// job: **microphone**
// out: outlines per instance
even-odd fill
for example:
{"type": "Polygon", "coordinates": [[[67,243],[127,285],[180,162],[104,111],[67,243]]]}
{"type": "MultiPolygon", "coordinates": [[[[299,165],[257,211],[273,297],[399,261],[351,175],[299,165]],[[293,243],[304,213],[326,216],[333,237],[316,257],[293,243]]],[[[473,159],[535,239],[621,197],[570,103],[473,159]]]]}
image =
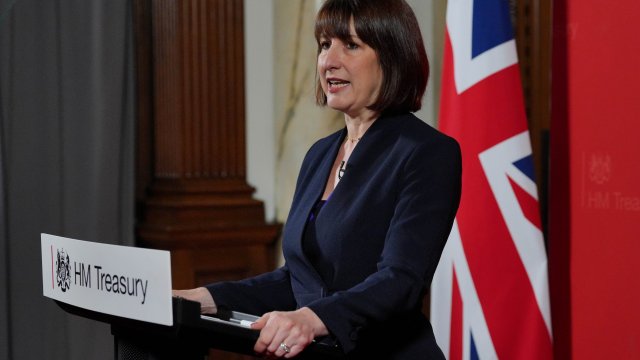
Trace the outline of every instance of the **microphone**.
{"type": "Polygon", "coordinates": [[[340,167],[338,173],[338,178],[340,181],[344,175],[344,173],[346,169],[346,163],[343,159],[343,161],[341,161],[340,167]]]}

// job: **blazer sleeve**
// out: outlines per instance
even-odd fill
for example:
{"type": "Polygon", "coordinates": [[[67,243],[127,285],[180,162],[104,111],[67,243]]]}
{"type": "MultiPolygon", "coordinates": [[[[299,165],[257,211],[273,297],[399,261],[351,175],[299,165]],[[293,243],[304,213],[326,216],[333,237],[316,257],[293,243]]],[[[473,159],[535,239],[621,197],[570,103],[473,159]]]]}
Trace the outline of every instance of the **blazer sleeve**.
{"type": "Polygon", "coordinates": [[[267,312],[278,310],[283,311],[296,309],[296,305],[290,281],[289,271],[286,265],[273,271],[243,280],[214,283],[206,286],[210,292],[218,308],[238,311],[259,316],[267,312]]]}
{"type": "Polygon", "coordinates": [[[389,320],[395,315],[414,310],[420,305],[425,292],[429,287],[435,270],[452,226],[459,203],[461,187],[461,157],[459,145],[452,139],[447,137],[437,143],[421,144],[409,155],[402,172],[397,200],[376,272],[354,287],[317,300],[308,305],[322,320],[347,353],[356,347],[359,333],[369,325],[389,320]]]}

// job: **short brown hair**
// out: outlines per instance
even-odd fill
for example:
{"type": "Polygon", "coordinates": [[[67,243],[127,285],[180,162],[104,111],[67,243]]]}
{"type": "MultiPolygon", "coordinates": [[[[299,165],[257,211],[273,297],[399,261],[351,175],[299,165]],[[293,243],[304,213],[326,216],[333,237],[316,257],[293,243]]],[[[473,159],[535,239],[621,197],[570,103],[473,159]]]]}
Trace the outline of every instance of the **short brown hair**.
{"type": "MultiPolygon", "coordinates": [[[[376,52],[382,69],[383,79],[378,98],[367,108],[382,113],[414,112],[420,109],[429,74],[429,64],[418,23],[410,6],[403,0],[326,0],[317,15],[315,26],[315,37],[318,43],[318,55],[321,51],[320,38],[337,38],[345,42],[351,41],[350,21],[353,17],[355,30],[359,38],[376,52]]],[[[323,107],[328,102],[316,73],[316,102],[323,107]]]]}

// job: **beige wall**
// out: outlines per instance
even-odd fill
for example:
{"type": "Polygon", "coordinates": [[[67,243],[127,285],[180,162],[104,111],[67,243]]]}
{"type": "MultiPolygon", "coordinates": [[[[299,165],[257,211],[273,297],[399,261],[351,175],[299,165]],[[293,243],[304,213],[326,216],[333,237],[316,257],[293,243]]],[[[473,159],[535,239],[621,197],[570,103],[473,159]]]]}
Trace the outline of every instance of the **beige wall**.
{"type": "Polygon", "coordinates": [[[316,10],[315,1],[309,0],[274,0],[275,50],[274,73],[279,80],[275,89],[275,121],[277,145],[276,158],[276,212],[278,220],[284,221],[287,215],[295,184],[297,174],[303,158],[308,148],[318,139],[329,134],[343,126],[341,118],[332,110],[315,106],[316,43],[313,34],[313,27],[316,10]]]}
{"type": "Polygon", "coordinates": [[[245,79],[246,113],[247,174],[248,182],[256,188],[255,197],[265,202],[266,218],[268,222],[274,220],[275,214],[274,198],[275,186],[275,152],[274,100],[275,84],[273,67],[274,57],[273,1],[257,0],[245,0],[245,79]]]}

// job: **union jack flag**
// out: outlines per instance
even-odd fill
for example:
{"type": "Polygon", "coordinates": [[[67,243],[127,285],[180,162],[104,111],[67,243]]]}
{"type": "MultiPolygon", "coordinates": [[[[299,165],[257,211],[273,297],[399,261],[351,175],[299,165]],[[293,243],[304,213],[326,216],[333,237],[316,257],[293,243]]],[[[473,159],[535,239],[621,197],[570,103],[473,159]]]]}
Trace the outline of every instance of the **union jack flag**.
{"type": "Polygon", "coordinates": [[[449,359],[551,359],[553,355],[547,271],[547,260],[539,212],[537,189],[535,184],[530,140],[524,108],[515,42],[507,0],[448,0],[446,20],[446,32],[439,126],[442,131],[456,138],[461,144],[463,156],[462,200],[455,222],[432,284],[431,318],[438,343],[449,359]]]}

